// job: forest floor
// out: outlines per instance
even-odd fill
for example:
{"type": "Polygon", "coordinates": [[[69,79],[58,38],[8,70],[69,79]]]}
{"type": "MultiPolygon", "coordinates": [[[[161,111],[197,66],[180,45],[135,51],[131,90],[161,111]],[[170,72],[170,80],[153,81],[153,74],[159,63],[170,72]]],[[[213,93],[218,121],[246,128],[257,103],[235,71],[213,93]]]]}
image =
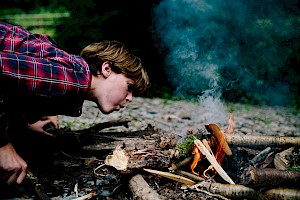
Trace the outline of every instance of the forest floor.
{"type": "MultiPolygon", "coordinates": [[[[104,115],[99,112],[95,104],[90,102],[85,102],[82,116],[76,118],[64,116],[59,116],[59,120],[60,128],[68,128],[75,131],[86,129],[96,124],[110,121],[127,119],[130,121],[127,127],[120,126],[116,127],[111,127],[101,130],[107,132],[111,131],[115,132],[143,130],[150,125],[162,133],[171,133],[179,137],[178,143],[185,141],[187,132],[203,130],[205,124],[212,123],[217,124],[223,131],[228,125],[228,118],[230,113],[233,113],[233,119],[235,126],[234,134],[274,136],[287,136],[300,137],[300,113],[294,110],[281,107],[255,106],[236,104],[225,104],[215,101],[198,102],[180,101],[175,101],[159,99],[152,99],[137,97],[133,102],[128,105],[126,109],[108,115],[104,115]]],[[[91,192],[101,185],[101,190],[98,189],[97,196],[93,199],[133,199],[132,194],[128,187],[128,181],[131,175],[125,175],[121,174],[114,168],[107,166],[102,167],[101,170],[107,176],[99,177],[95,176],[95,170],[104,163],[104,160],[107,155],[80,155],[71,150],[67,152],[49,150],[57,144],[47,138],[42,138],[29,154],[29,171],[37,175],[42,186],[40,195],[46,194],[45,198],[37,196],[36,187],[32,185],[32,181],[26,180],[23,184],[9,187],[4,189],[0,194],[2,199],[51,199],[55,200],[64,199],[74,199],[78,191],[78,196],[82,196],[91,192]],[[73,191],[77,186],[78,190],[73,191]]],[[[140,173],[152,188],[160,194],[168,199],[224,199],[224,198],[211,195],[206,193],[184,188],[179,182],[157,176],[141,170],[140,173]]],[[[231,146],[233,153],[232,158],[227,158],[227,166],[224,167],[235,182],[238,182],[239,168],[239,164],[229,164],[232,162],[246,162],[245,160],[253,158],[255,154],[245,155],[235,147],[231,146]]],[[[224,183],[218,176],[215,181],[224,183]]]]}

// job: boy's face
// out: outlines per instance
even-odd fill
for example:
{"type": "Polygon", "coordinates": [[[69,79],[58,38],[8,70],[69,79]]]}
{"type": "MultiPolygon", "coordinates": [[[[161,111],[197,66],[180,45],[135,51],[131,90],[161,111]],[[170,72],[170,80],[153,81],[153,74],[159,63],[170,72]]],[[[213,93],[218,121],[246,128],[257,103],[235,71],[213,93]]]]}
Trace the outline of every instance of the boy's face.
{"type": "Polygon", "coordinates": [[[112,71],[108,64],[104,62],[101,74],[97,76],[92,76],[91,91],[90,90],[92,100],[97,104],[102,113],[108,114],[114,111],[118,111],[122,108],[125,107],[128,102],[131,102],[133,97],[132,90],[134,82],[133,80],[128,78],[123,74],[118,74],[112,71]]]}

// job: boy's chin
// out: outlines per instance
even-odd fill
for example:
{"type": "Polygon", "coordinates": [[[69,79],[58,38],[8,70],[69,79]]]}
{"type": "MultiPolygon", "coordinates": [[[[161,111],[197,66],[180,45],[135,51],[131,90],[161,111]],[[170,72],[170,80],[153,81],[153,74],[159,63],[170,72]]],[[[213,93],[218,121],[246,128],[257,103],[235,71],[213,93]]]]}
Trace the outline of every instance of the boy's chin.
{"type": "Polygon", "coordinates": [[[100,110],[102,113],[103,114],[107,115],[113,113],[111,112],[118,111],[113,109],[107,110],[105,110],[100,108],[100,110]]]}

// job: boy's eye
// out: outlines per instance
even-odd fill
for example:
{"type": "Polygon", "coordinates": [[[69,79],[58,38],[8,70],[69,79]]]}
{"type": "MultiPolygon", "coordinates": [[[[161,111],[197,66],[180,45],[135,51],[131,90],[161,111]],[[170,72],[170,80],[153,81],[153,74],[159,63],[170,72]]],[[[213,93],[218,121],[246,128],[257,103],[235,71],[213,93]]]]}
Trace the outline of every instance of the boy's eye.
{"type": "Polygon", "coordinates": [[[133,85],[132,84],[128,84],[128,91],[131,92],[133,91],[133,85]]]}

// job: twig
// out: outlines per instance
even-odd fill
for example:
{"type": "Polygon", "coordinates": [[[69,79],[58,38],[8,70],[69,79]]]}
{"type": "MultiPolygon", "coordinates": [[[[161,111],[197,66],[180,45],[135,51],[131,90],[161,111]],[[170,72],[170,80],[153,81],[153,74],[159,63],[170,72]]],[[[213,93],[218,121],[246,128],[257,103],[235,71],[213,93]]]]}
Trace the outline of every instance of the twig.
{"type": "Polygon", "coordinates": [[[145,171],[158,175],[168,178],[172,180],[173,180],[189,185],[193,185],[197,182],[194,182],[194,181],[179,175],[173,174],[169,172],[165,172],[161,171],[148,169],[144,169],[145,171]]]}
{"type": "Polygon", "coordinates": [[[181,167],[186,165],[192,161],[194,156],[193,155],[189,157],[188,157],[181,161],[175,164],[172,164],[172,169],[175,170],[181,167]]]}
{"type": "Polygon", "coordinates": [[[268,147],[262,151],[258,154],[252,159],[250,160],[250,164],[254,166],[254,167],[258,167],[256,166],[263,161],[271,151],[272,150],[271,147],[268,147]]]}
{"type": "Polygon", "coordinates": [[[175,170],[174,172],[179,175],[185,176],[190,179],[194,181],[199,182],[204,181],[204,178],[200,177],[188,172],[180,170],[175,170]]]}

